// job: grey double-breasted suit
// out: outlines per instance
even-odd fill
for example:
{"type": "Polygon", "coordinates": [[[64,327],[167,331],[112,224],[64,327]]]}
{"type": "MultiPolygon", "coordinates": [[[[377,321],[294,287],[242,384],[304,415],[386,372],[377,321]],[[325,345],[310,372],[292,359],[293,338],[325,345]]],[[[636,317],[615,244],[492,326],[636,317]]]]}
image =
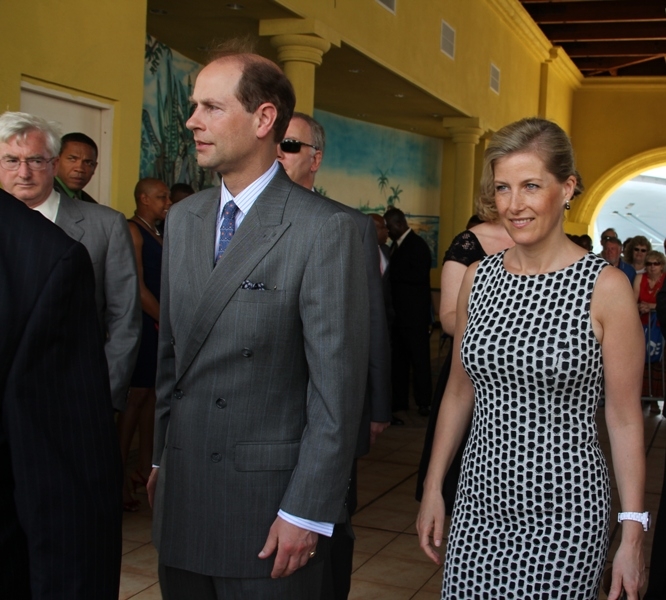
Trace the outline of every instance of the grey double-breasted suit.
{"type": "Polygon", "coordinates": [[[190,197],[172,207],[167,220],[163,259],[155,450],[154,461],[160,466],[153,535],[163,564],[197,573],[221,577],[269,577],[274,558],[263,561],[257,558],[279,509],[302,518],[333,523],[344,520],[344,499],[360,421],[368,361],[368,305],[367,284],[358,229],[350,217],[338,208],[291,182],[281,168],[247,213],[218,264],[214,268],[214,252],[220,189],[215,187],[190,197]],[[242,288],[246,287],[264,283],[265,290],[242,288]]]}
{"type": "Polygon", "coordinates": [[[117,410],[125,410],[127,392],[139,347],[142,320],[137,270],[132,241],[125,217],[119,212],[108,207],[73,199],[60,192],[60,203],[55,223],[72,238],[82,243],[87,249],[92,261],[95,278],[95,298],[100,325],[106,337],[105,350],[109,371],[112,405],[117,410]]]}

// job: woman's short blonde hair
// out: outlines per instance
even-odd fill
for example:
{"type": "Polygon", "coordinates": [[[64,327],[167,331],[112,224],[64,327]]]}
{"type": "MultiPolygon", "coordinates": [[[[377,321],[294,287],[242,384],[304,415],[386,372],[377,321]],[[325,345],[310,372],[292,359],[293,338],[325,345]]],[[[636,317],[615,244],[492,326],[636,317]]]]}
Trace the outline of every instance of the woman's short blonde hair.
{"type": "Polygon", "coordinates": [[[646,255],[646,262],[659,262],[662,266],[662,270],[666,264],[666,256],[661,252],[654,250],[650,250],[646,255]]]}
{"type": "Polygon", "coordinates": [[[547,170],[562,184],[572,175],[576,178],[574,197],[580,194],[583,190],[582,180],[575,167],[574,153],[569,137],[556,123],[542,118],[532,117],[509,124],[494,134],[485,152],[479,192],[476,202],[476,212],[483,221],[496,221],[498,217],[495,201],[494,168],[496,161],[512,154],[526,152],[534,152],[543,160],[547,170]]]}

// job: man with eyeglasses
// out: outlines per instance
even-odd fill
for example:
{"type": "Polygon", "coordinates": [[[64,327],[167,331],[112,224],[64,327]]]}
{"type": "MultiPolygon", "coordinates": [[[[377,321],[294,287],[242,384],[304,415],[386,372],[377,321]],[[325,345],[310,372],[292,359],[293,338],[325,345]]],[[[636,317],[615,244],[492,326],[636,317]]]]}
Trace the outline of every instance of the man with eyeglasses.
{"type": "Polygon", "coordinates": [[[60,135],[56,124],[36,116],[20,112],[6,112],[0,116],[0,183],[5,190],[57,225],[71,237],[85,245],[92,260],[95,277],[95,297],[100,326],[106,339],[105,349],[109,371],[113,407],[120,411],[125,409],[127,392],[138,349],[142,321],[137,270],[130,233],[124,215],[108,207],[74,199],[54,189],[54,178],[59,163],[60,135]]]}
{"type": "Polygon", "coordinates": [[[54,182],[54,188],[57,192],[67,194],[70,198],[74,198],[88,202],[96,203],[95,199],[83,190],[90,181],[94,174],[97,166],[98,149],[96,143],[88,136],[82,133],[75,132],[64,135],[61,139],[61,147],[56,176],[54,182]]]}
{"type": "MultiPolygon", "coordinates": [[[[357,210],[328,198],[323,199],[343,210],[353,218],[361,236],[370,305],[370,350],[365,398],[358,401],[364,404],[363,416],[359,433],[346,503],[348,522],[336,524],[333,532],[330,559],[325,568],[321,599],[334,598],[338,600],[346,599],[350,591],[354,540],[350,524],[357,505],[357,459],[367,454],[376,437],[391,424],[390,370],[390,347],[380,269],[380,259],[377,232],[372,218],[357,210]]],[[[283,139],[278,146],[278,158],[291,180],[304,187],[314,191],[315,176],[321,164],[325,148],[325,131],[322,125],[306,114],[295,111],[283,139]]]]}

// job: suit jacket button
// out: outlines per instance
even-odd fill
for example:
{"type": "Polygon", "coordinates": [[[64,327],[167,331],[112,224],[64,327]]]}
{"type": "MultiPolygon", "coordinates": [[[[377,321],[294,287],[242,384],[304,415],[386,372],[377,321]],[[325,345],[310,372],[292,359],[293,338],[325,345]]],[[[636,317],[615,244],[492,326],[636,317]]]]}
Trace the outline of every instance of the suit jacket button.
{"type": "Polygon", "coordinates": [[[216,401],[216,403],[217,407],[221,409],[226,408],[227,404],[227,401],[223,398],[218,398],[216,401]]]}
{"type": "Polygon", "coordinates": [[[175,346],[175,338],[173,337],[171,337],[170,342],[171,345],[174,346],[175,346]]]}
{"type": "Polygon", "coordinates": [[[243,357],[248,358],[252,357],[253,356],[253,352],[251,349],[247,348],[243,348],[242,353],[243,357]]]}
{"type": "Polygon", "coordinates": [[[180,389],[176,389],[174,392],[174,398],[178,400],[182,399],[184,395],[184,392],[180,389]]]}
{"type": "Polygon", "coordinates": [[[218,453],[213,453],[211,456],[211,461],[216,463],[221,461],[222,458],[220,454],[218,453]]]}

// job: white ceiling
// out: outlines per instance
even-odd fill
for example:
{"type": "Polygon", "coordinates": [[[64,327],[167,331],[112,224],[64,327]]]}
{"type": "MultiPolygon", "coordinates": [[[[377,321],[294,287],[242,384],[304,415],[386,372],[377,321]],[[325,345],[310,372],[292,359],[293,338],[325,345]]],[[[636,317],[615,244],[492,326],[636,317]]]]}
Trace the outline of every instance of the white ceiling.
{"type": "Polygon", "coordinates": [[[651,241],[653,249],[663,251],[663,243],[666,238],[666,165],[643,173],[637,177],[625,183],[611,195],[601,209],[595,224],[595,231],[593,239],[595,251],[601,251],[599,240],[601,232],[608,228],[612,228],[616,230],[621,240],[638,235],[643,235],[651,241]]]}

